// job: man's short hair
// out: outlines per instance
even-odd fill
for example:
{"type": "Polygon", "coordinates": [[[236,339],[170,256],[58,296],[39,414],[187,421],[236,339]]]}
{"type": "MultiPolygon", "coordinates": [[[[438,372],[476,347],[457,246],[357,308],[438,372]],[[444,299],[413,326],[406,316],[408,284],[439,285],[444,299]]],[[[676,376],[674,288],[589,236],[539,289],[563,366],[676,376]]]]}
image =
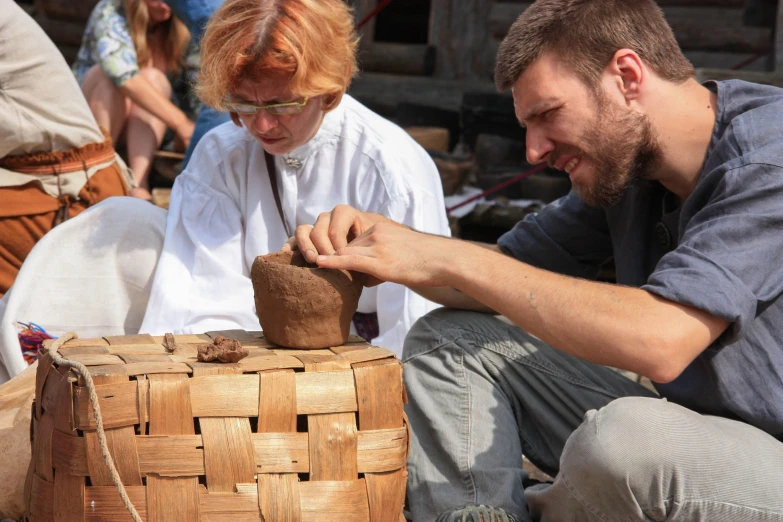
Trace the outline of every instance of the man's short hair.
{"type": "Polygon", "coordinates": [[[659,77],[675,83],[681,83],[696,76],[693,66],[682,53],[672,31],[658,5],[652,0],[538,0],[525,10],[515,22],[499,47],[495,75],[496,86],[500,92],[508,90],[529,66],[548,51],[554,51],[573,68],[575,73],[589,86],[595,86],[602,72],[618,50],[625,48],[635,51],[659,77]]]}
{"type": "Polygon", "coordinates": [[[330,110],[337,105],[357,71],[356,54],[358,39],[351,10],[342,0],[226,0],[210,20],[201,44],[201,64],[197,92],[207,105],[221,109],[226,98],[242,79],[256,80],[271,74],[290,75],[290,89],[301,96],[327,95],[325,109],[330,110]]]}

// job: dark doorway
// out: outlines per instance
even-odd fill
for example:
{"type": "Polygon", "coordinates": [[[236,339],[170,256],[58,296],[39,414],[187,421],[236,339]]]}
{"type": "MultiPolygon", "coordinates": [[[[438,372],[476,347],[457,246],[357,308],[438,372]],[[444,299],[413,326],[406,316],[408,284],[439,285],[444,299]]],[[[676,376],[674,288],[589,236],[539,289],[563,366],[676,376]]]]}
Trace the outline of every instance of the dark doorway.
{"type": "Polygon", "coordinates": [[[384,42],[409,43],[424,44],[428,43],[428,32],[431,0],[392,0],[390,4],[377,15],[375,26],[375,41],[384,42]]]}

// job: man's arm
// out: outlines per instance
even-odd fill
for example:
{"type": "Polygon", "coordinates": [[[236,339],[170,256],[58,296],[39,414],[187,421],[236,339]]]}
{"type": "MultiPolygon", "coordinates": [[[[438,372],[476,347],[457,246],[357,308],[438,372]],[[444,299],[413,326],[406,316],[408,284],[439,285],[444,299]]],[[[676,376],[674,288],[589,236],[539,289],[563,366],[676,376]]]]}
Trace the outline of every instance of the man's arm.
{"type": "Polygon", "coordinates": [[[697,309],[660,298],[644,290],[594,282],[561,275],[536,268],[485,248],[462,241],[429,236],[380,222],[368,229],[349,245],[336,251],[336,255],[321,255],[316,259],[320,266],[361,271],[380,279],[415,287],[422,286],[451,287],[509,318],[526,331],[565,352],[588,361],[634,371],[659,382],[669,382],[675,378],[728,327],[728,322],[697,309]]]}
{"type": "Polygon", "coordinates": [[[451,287],[413,287],[409,287],[418,294],[427,299],[446,307],[487,313],[496,314],[496,312],[479,301],[464,293],[451,287]]]}
{"type": "MultiPolygon", "coordinates": [[[[375,224],[382,223],[411,230],[410,227],[397,223],[379,214],[360,212],[346,205],[339,205],[333,211],[322,213],[313,226],[305,225],[297,227],[295,234],[283,247],[282,251],[297,249],[312,263],[318,254],[334,254],[337,249],[347,246],[349,241],[359,236],[375,224]]],[[[426,299],[447,307],[490,313],[496,313],[480,302],[464,293],[451,287],[408,286],[414,291],[426,299]]],[[[500,248],[496,245],[475,242],[483,248],[500,253],[500,248]]],[[[373,287],[382,281],[369,278],[366,284],[373,287]]]]}
{"type": "Polygon", "coordinates": [[[595,363],[627,369],[646,376],[657,382],[671,382],[728,327],[728,322],[700,310],[667,300],[641,289],[572,278],[536,268],[506,257],[494,255],[472,248],[470,254],[466,250],[458,262],[443,266],[454,286],[500,312],[525,330],[567,353],[595,363]]]}
{"type": "MultiPolygon", "coordinates": [[[[477,300],[463,292],[452,287],[435,287],[420,286],[411,288],[415,292],[429,300],[450,308],[469,310],[485,313],[497,314],[494,310],[477,300]]],[[[470,242],[476,245],[494,252],[502,253],[498,245],[476,242],[470,242]]]]}

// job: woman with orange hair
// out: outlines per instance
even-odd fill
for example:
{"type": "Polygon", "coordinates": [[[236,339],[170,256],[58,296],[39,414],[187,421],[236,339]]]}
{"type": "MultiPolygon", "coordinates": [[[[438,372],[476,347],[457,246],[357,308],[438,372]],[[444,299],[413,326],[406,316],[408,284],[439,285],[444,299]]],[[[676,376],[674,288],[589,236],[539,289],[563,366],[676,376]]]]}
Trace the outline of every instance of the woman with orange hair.
{"type": "Polygon", "coordinates": [[[138,186],[131,191],[132,195],[150,200],[148,177],[155,151],[161,146],[167,127],[175,132],[177,146],[184,150],[187,146],[194,129],[192,116],[197,108],[189,103],[187,84],[195,78],[195,70],[198,65],[198,48],[190,43],[190,35],[184,24],[174,16],[168,5],[161,0],[100,0],[92,12],[73,69],[77,79],[99,125],[108,130],[114,143],[118,143],[123,133],[127,144],[128,162],[138,186]],[[173,83],[183,86],[173,96],[186,111],[171,101],[173,83]]]}
{"type": "MultiPolygon", "coordinates": [[[[356,38],[351,11],[341,0],[227,0],[211,19],[202,42],[198,92],[206,104],[229,112],[233,121],[216,127],[199,142],[187,167],[176,180],[171,197],[165,242],[154,280],[151,297],[141,331],[150,333],[193,332],[232,328],[259,329],[248,272],[256,256],[280,250],[298,225],[313,223],[319,215],[342,203],[383,215],[417,229],[436,234],[449,235],[439,174],[428,154],[400,128],[369,110],[345,93],[356,70],[356,38]]],[[[386,283],[364,291],[358,311],[377,315],[377,331],[372,332],[372,321],[355,322],[359,333],[400,354],[405,335],[415,320],[437,306],[400,285],[386,283]]]]}

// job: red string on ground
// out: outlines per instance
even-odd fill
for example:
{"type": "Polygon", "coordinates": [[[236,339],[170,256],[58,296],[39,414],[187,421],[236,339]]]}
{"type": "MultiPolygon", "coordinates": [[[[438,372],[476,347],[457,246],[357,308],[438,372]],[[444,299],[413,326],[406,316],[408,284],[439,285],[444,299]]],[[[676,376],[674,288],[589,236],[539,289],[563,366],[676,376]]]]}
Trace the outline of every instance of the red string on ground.
{"type": "Polygon", "coordinates": [[[517,182],[525,179],[533,174],[546,168],[546,164],[540,164],[524,172],[490,188],[453,206],[446,209],[447,213],[457,209],[485,196],[489,195],[517,182]]]}

